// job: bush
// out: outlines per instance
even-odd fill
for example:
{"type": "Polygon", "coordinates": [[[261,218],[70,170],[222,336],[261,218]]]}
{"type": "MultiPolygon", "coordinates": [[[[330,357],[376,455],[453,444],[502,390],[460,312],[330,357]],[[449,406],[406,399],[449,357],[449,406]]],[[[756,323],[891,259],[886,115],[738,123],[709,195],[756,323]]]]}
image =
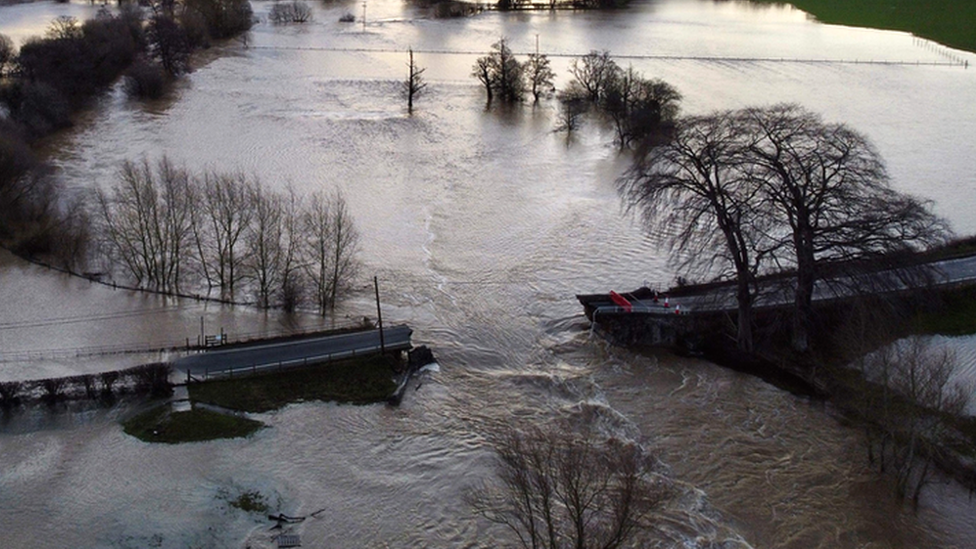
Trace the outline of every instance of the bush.
{"type": "Polygon", "coordinates": [[[9,407],[17,404],[20,400],[19,395],[23,388],[23,382],[15,381],[10,381],[6,382],[0,382],[0,406],[9,407]]]}
{"type": "Polygon", "coordinates": [[[40,384],[44,391],[44,400],[50,403],[56,402],[64,398],[63,391],[66,382],[66,378],[49,378],[41,381],[40,384]]]}
{"type": "Polygon", "coordinates": [[[171,371],[171,367],[165,363],[152,363],[129,370],[133,383],[134,390],[139,393],[147,393],[153,397],[163,397],[170,396],[173,392],[172,385],[169,381],[171,371]]]}
{"type": "Polygon", "coordinates": [[[130,97],[142,99],[159,99],[165,94],[169,87],[166,73],[162,66],[157,64],[139,60],[129,67],[125,75],[124,87],[130,97]]]}
{"type": "Polygon", "coordinates": [[[339,22],[347,23],[351,23],[355,21],[355,16],[351,13],[346,13],[339,18],[339,22]]]}
{"type": "Polygon", "coordinates": [[[38,81],[16,80],[0,87],[0,101],[6,105],[11,120],[19,124],[24,130],[28,141],[34,140],[71,125],[69,104],[63,95],[51,85],[38,81]]]}
{"type": "Polygon", "coordinates": [[[310,20],[312,16],[312,11],[308,4],[300,0],[294,0],[290,2],[276,2],[272,7],[269,13],[269,20],[273,23],[277,24],[290,23],[304,23],[310,20]]]}

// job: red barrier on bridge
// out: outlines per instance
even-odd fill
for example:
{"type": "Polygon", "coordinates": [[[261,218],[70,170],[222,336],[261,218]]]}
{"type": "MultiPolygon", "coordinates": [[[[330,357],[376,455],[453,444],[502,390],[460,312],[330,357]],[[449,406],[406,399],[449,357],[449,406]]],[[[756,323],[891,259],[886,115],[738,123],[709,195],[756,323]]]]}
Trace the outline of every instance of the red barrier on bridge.
{"type": "Polygon", "coordinates": [[[632,305],[627,299],[613,291],[610,291],[610,296],[612,301],[617,305],[623,308],[627,312],[632,312],[632,305]]]}

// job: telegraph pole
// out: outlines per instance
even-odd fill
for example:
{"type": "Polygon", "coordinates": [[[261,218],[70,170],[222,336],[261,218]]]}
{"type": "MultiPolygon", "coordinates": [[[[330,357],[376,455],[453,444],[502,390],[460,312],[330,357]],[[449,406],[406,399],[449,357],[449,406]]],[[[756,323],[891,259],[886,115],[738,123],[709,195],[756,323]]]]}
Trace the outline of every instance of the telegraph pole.
{"type": "Polygon", "coordinates": [[[381,354],[385,354],[385,345],[383,325],[381,311],[380,301],[378,287],[378,280],[376,276],[374,276],[374,287],[376,299],[376,304],[379,330],[380,338],[381,354]]]}

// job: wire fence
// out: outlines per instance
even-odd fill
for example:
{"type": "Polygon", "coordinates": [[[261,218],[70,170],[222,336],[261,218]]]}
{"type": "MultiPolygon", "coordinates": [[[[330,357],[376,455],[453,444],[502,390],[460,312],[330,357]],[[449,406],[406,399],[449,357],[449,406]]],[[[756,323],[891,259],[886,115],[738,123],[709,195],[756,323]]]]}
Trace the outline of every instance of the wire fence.
{"type": "MultiPolygon", "coordinates": [[[[781,57],[720,56],[653,54],[613,54],[614,59],[636,60],[687,61],[718,63],[769,63],[873,65],[948,67],[957,67],[968,68],[969,60],[953,54],[939,54],[944,60],[904,60],[781,57]]],[[[302,51],[346,53],[405,53],[405,49],[388,48],[293,46],[251,46],[250,49],[276,51],[302,51]]],[[[491,52],[480,50],[422,49],[414,48],[412,52],[433,55],[454,55],[473,56],[486,55],[491,52]]],[[[578,58],[585,54],[552,52],[544,54],[551,58],[578,58]]],[[[516,55],[527,55],[534,52],[512,52],[516,55]]]]}

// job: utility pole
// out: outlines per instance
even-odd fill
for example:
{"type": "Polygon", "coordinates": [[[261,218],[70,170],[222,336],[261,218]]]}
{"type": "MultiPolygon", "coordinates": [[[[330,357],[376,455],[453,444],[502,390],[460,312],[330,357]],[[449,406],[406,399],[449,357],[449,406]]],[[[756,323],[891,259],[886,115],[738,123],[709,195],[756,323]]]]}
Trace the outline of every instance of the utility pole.
{"type": "Polygon", "coordinates": [[[374,276],[374,287],[375,291],[378,322],[380,338],[381,354],[385,354],[385,347],[384,332],[381,311],[380,301],[378,287],[378,280],[376,276],[374,276]]]}
{"type": "Polygon", "coordinates": [[[366,28],[366,10],[367,4],[366,0],[364,0],[362,6],[363,7],[362,22],[363,31],[365,34],[366,28]]]}

